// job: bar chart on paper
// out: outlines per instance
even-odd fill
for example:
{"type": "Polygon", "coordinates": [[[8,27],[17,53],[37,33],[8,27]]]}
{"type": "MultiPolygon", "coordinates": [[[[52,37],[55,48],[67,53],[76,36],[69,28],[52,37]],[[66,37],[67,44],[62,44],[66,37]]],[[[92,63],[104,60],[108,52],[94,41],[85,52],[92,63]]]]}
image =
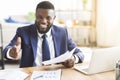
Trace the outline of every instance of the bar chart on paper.
{"type": "Polygon", "coordinates": [[[58,70],[44,71],[33,71],[32,75],[30,80],[60,80],[61,76],[61,69],[58,69],[58,70]]]}

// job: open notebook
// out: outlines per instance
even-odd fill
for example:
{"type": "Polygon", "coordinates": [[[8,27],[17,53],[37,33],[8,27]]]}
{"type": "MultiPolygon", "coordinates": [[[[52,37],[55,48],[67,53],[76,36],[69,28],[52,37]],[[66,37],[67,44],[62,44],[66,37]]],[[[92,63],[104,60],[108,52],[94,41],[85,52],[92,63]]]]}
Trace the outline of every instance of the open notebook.
{"type": "Polygon", "coordinates": [[[75,65],[74,68],[75,69],[86,74],[92,74],[102,72],[113,70],[114,70],[116,62],[120,59],[120,47],[112,47],[108,48],[104,48],[98,49],[93,49],[91,58],[90,63],[89,65],[80,65],[82,66],[75,65]]]}

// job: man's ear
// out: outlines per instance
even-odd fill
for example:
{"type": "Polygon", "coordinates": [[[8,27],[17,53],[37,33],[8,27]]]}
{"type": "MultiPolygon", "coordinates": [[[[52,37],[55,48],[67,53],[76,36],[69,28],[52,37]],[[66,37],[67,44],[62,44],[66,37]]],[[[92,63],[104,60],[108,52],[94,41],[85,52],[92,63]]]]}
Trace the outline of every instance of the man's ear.
{"type": "Polygon", "coordinates": [[[53,19],[55,20],[56,16],[56,14],[53,19]]]}

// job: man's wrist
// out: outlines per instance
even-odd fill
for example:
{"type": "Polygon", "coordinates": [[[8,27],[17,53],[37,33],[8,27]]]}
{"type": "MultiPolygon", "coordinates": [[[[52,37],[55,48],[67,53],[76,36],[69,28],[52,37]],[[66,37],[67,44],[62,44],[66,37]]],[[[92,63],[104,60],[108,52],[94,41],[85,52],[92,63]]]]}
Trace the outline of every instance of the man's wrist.
{"type": "Polygon", "coordinates": [[[77,63],[79,62],[79,59],[77,55],[73,55],[74,57],[74,62],[77,63]]]}
{"type": "Polygon", "coordinates": [[[8,48],[7,54],[7,58],[11,59],[15,59],[12,57],[11,57],[9,53],[10,53],[11,47],[9,50],[8,48]]]}

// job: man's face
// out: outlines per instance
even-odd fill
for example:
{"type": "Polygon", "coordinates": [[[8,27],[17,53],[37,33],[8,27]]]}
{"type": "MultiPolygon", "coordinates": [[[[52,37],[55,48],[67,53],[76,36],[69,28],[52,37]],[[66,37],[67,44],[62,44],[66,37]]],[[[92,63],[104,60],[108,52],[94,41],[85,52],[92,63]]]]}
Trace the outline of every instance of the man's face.
{"type": "Polygon", "coordinates": [[[38,8],[36,11],[36,18],[35,23],[39,32],[42,33],[47,33],[51,27],[51,25],[52,25],[55,18],[55,15],[54,10],[50,9],[46,9],[38,8]]]}

